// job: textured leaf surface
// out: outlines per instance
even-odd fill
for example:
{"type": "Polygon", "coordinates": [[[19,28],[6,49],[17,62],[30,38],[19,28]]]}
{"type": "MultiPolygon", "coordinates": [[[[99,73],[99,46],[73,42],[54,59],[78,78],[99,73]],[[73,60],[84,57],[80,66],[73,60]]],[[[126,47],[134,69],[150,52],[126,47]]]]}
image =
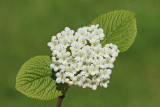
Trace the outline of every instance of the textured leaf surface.
{"type": "Polygon", "coordinates": [[[108,43],[112,43],[117,45],[120,51],[123,52],[125,51],[131,46],[135,39],[137,32],[136,24],[136,20],[134,16],[134,13],[131,12],[126,10],[118,10],[116,11],[115,11],[104,14],[101,15],[91,22],[91,26],[93,24],[99,24],[101,28],[105,29],[104,30],[105,35],[106,33],[105,39],[101,42],[103,46],[108,43]]]}
{"type": "Polygon", "coordinates": [[[51,71],[50,66],[51,60],[49,56],[39,56],[32,58],[25,63],[21,68],[17,75],[16,82],[16,89],[29,97],[44,100],[49,100],[57,97],[61,95],[62,95],[62,91],[64,87],[63,87],[60,85],[56,85],[55,80],[51,78],[52,74],[52,69],[51,71]]]}

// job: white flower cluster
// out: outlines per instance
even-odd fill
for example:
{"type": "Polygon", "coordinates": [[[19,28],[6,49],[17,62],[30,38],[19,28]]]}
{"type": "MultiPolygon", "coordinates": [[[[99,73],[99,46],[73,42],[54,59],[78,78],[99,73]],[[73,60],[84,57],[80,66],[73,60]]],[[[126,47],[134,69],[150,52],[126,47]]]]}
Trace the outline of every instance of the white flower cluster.
{"type": "Polygon", "coordinates": [[[70,85],[77,85],[84,88],[91,88],[96,91],[98,85],[106,88],[108,86],[110,75],[112,71],[111,68],[113,68],[113,63],[118,55],[119,51],[116,45],[112,44],[106,44],[103,48],[100,42],[104,37],[103,29],[102,28],[98,28],[99,25],[90,25],[92,26],[79,28],[76,32],[67,27],[62,32],[57,34],[57,35],[52,37],[51,42],[47,43],[53,53],[52,54],[52,63],[50,66],[56,73],[56,82],[59,83],[66,83],[70,85]]]}

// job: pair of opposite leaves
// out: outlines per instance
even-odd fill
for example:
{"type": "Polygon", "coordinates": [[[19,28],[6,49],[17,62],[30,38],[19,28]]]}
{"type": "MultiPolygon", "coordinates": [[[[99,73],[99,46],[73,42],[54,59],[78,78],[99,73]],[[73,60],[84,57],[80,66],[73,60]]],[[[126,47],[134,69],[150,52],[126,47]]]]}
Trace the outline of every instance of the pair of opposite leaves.
{"type": "MultiPolygon", "coordinates": [[[[29,97],[38,99],[43,100],[50,100],[62,95],[66,93],[69,86],[65,84],[56,84],[55,77],[54,79],[54,74],[52,74],[52,69],[50,68],[51,60],[49,56],[37,56],[32,58],[23,64],[20,70],[17,75],[16,82],[16,89],[29,97]]],[[[118,10],[116,11],[115,11],[104,14],[101,15],[92,21],[90,25],[100,24],[99,25],[99,27],[103,29],[106,36],[105,37],[103,41],[101,41],[101,42],[103,46],[108,43],[112,43],[117,45],[120,52],[124,52],[125,51],[131,46],[135,39],[137,32],[136,24],[136,20],[134,15],[135,14],[131,12],[126,10],[118,10]]]]}

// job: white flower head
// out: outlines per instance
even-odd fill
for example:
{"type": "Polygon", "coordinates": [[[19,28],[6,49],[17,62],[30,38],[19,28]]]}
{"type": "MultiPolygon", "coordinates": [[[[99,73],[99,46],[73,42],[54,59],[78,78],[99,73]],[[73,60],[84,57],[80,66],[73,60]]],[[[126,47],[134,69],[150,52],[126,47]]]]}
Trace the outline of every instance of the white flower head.
{"type": "Polygon", "coordinates": [[[101,40],[103,40],[105,36],[104,32],[102,28],[99,28],[99,25],[92,25],[90,26],[86,26],[78,29],[76,32],[68,27],[67,27],[62,31],[55,36],[52,37],[51,42],[47,43],[50,48],[52,52],[52,63],[50,64],[50,68],[52,68],[55,73],[56,77],[56,83],[66,83],[70,86],[72,85],[76,85],[83,88],[90,88],[94,90],[96,90],[98,86],[101,86],[107,88],[112,70],[114,66],[113,64],[117,57],[119,52],[118,48],[115,44],[109,43],[111,44],[107,44],[103,47],[101,44],[101,40]]]}

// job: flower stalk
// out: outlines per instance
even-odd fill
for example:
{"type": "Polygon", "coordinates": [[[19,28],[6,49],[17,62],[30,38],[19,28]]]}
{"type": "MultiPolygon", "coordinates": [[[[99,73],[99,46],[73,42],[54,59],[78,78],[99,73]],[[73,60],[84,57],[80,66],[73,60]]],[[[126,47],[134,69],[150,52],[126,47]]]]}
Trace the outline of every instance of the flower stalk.
{"type": "Polygon", "coordinates": [[[62,102],[65,97],[65,95],[61,95],[63,96],[59,96],[58,99],[56,106],[57,107],[61,107],[62,102]]]}

